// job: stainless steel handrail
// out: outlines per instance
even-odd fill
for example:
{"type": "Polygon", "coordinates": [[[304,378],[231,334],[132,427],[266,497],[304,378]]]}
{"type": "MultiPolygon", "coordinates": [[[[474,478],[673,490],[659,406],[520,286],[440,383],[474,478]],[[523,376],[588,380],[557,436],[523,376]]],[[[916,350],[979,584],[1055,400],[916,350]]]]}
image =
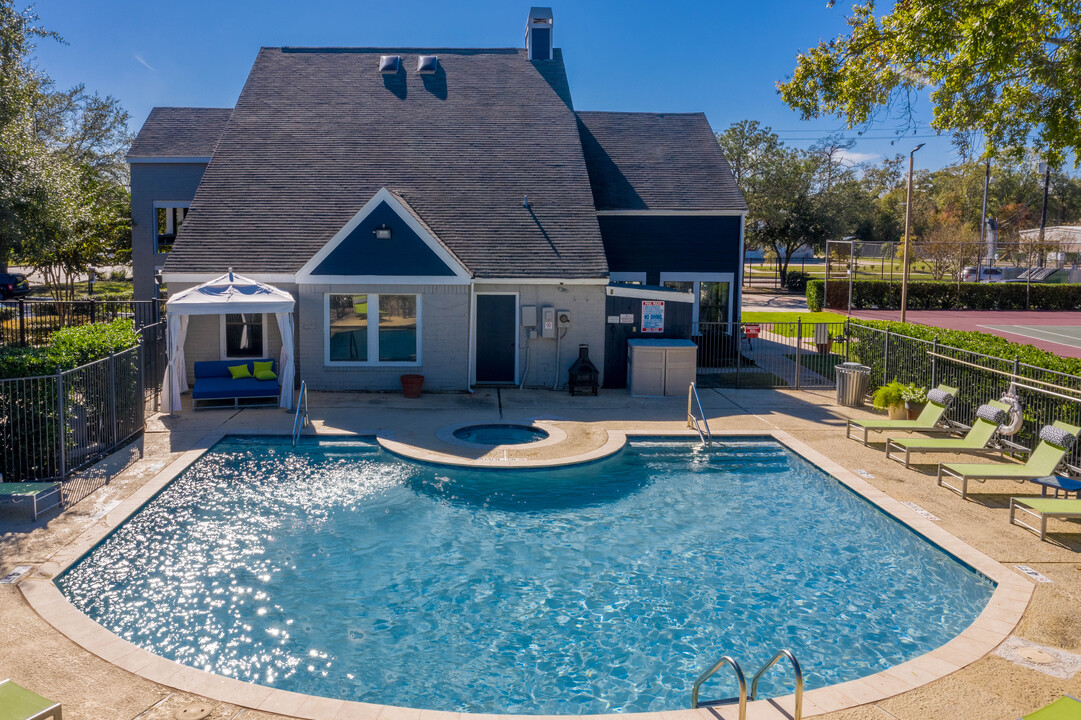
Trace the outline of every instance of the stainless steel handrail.
{"type": "MultiPolygon", "coordinates": [[[[747,689],[745,677],[739,665],[732,657],[725,655],[713,666],[708,670],[700,675],[692,687],[691,702],[691,709],[701,707],[698,698],[700,686],[709,678],[719,670],[726,665],[730,665],[736,674],[739,690],[739,697],[738,720],[746,720],[747,689]]],[[[726,701],[711,701],[703,704],[718,704],[726,701]]]]}
{"type": "Polygon", "coordinates": [[[697,430],[704,445],[711,448],[713,438],[696,388],[696,383],[692,382],[689,386],[687,405],[687,425],[697,430]],[[701,417],[701,425],[698,418],[693,414],[692,397],[697,404],[698,410],[701,417]],[[705,431],[701,428],[704,424],[705,431]]]}
{"type": "Polygon", "coordinates": [[[301,429],[309,425],[309,417],[306,390],[306,382],[302,381],[294,418],[294,422],[292,434],[292,445],[294,448],[297,443],[301,429]]]}
{"type": "Polygon", "coordinates": [[[802,720],[802,705],[804,682],[801,668],[793,653],[786,649],[782,649],[774,655],[772,659],[755,674],[752,680],[750,694],[750,701],[756,700],[757,692],[757,685],[761,677],[775,664],[783,657],[787,657],[792,665],[796,679],[795,696],[795,703],[793,720],[802,720]]]}

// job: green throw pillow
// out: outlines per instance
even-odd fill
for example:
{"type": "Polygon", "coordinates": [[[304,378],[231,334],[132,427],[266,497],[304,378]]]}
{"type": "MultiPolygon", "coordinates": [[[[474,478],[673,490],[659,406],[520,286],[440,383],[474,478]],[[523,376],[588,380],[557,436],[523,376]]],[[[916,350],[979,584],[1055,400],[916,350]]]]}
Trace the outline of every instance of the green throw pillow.
{"type": "Polygon", "coordinates": [[[277,375],[272,371],[273,361],[265,361],[263,362],[254,362],[254,376],[260,380],[273,380],[277,378],[277,375]]]}
{"type": "Polygon", "coordinates": [[[252,375],[246,364],[228,367],[233,379],[251,378],[252,375]]]}

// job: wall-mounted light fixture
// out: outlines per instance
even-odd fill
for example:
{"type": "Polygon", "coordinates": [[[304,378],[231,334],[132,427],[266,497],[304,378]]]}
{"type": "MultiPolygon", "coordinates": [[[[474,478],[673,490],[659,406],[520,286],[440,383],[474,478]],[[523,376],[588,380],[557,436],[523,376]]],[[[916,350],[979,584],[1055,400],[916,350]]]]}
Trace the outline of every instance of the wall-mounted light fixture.
{"type": "Polygon", "coordinates": [[[376,240],[390,240],[392,236],[392,231],[390,227],[384,224],[375,228],[374,233],[376,240]]]}

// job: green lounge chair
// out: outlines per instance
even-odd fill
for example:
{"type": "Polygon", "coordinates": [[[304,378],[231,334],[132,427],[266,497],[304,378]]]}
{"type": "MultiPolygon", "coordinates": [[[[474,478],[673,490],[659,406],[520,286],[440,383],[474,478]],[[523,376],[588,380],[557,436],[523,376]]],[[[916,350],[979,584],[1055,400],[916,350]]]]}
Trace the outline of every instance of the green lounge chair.
{"type": "Polygon", "coordinates": [[[1046,527],[1048,518],[1057,518],[1064,519],[1081,518],[1081,500],[1073,499],[1012,497],[1010,503],[1010,523],[1024,527],[1038,534],[1041,540],[1046,540],[1046,527]],[[1022,519],[1017,517],[1018,513],[1030,516],[1039,521],[1039,528],[1027,523],[1022,519]]]}
{"type": "Polygon", "coordinates": [[[20,686],[9,679],[0,681],[0,720],[45,720],[50,717],[54,720],[62,720],[61,705],[38,695],[20,686]]]}
{"type": "MultiPolygon", "coordinates": [[[[969,480],[1010,479],[1022,482],[1033,478],[1044,477],[1053,474],[1066,455],[1069,447],[1061,447],[1042,439],[1024,464],[989,464],[985,463],[939,464],[937,481],[938,485],[960,493],[963,499],[967,497],[967,484],[969,480]],[[946,477],[961,481],[960,488],[945,481],[946,477]]],[[[1050,427],[1063,431],[1076,438],[1081,428],[1057,420],[1052,426],[1046,426],[1040,435],[1050,427]]]]}
{"type": "MultiPolygon", "coordinates": [[[[846,439],[860,439],[851,435],[852,428],[862,429],[862,445],[867,446],[869,431],[880,432],[889,431],[908,432],[945,433],[956,432],[951,428],[939,425],[943,418],[948,407],[949,403],[939,403],[928,400],[917,419],[913,420],[861,420],[849,419],[846,426],[846,439]]],[[[955,398],[959,389],[940,384],[936,389],[946,393],[955,398]]]]}
{"type": "Polygon", "coordinates": [[[50,509],[62,504],[61,482],[0,482],[0,500],[7,500],[15,504],[29,500],[32,504],[33,519],[37,519],[39,512],[50,509]],[[52,504],[43,507],[39,506],[39,502],[44,502],[48,499],[53,500],[52,504]]]}
{"type": "MultiPolygon", "coordinates": [[[[999,424],[977,417],[969,431],[962,438],[929,438],[901,439],[887,438],[886,457],[903,463],[907,469],[910,465],[910,456],[912,452],[952,452],[970,454],[979,454],[1000,452],[995,448],[989,447],[999,428],[999,424]],[[894,454],[904,452],[903,458],[894,454]]],[[[993,400],[988,404],[1004,412],[1009,412],[1010,406],[1001,402],[993,400]]]]}
{"type": "Polygon", "coordinates": [[[1044,707],[1024,716],[1020,720],[1081,720],[1081,701],[1071,696],[1067,695],[1044,707]]]}

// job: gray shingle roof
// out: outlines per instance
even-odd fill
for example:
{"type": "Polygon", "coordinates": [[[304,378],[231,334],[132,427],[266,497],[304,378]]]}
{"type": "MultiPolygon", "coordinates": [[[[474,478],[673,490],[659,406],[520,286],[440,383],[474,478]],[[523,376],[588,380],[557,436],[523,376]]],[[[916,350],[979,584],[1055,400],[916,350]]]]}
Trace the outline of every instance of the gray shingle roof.
{"type": "Polygon", "coordinates": [[[210,157],[232,112],[230,108],[153,107],[128,153],[128,158],[177,157],[210,157]]]}
{"type": "Polygon", "coordinates": [[[532,63],[517,49],[320,49],[262,48],[208,166],[165,270],[173,272],[219,271],[231,265],[238,272],[296,272],[383,186],[399,195],[477,277],[604,277],[607,267],[561,55],[548,62],[532,63]],[[376,72],[380,54],[402,55],[402,72],[389,78],[376,72]],[[417,75],[417,54],[438,54],[441,67],[435,75],[417,75]],[[528,193],[531,208],[522,207],[528,193]]]}
{"type": "Polygon", "coordinates": [[[705,116],[701,113],[680,114],[607,112],[577,112],[580,134],[597,210],[746,210],[746,205],[705,116]]]}

